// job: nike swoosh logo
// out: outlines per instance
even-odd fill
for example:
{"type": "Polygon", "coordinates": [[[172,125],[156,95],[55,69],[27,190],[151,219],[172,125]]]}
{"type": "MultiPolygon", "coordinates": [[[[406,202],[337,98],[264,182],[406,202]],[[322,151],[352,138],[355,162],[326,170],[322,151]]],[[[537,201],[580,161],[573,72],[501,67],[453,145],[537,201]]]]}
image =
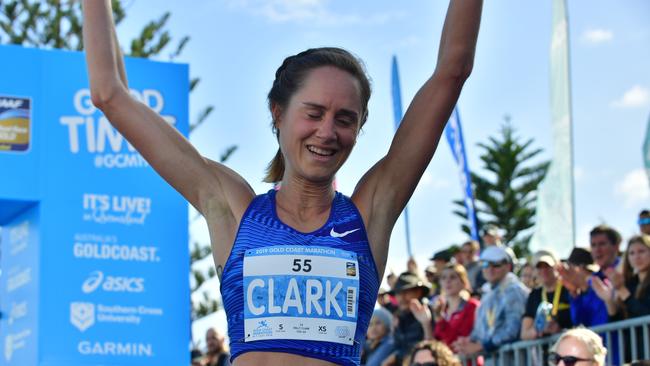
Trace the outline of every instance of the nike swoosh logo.
{"type": "Polygon", "coordinates": [[[337,238],[341,238],[346,236],[350,234],[359,230],[361,229],[359,228],[347,231],[340,233],[336,232],[333,227],[330,232],[331,237],[337,238]]]}

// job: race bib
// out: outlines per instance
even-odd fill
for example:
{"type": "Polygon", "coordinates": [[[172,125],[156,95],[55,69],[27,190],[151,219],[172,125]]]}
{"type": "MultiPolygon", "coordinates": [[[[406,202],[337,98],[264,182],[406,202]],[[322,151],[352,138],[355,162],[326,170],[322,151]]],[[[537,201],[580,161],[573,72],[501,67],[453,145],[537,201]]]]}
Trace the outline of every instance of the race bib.
{"type": "Polygon", "coordinates": [[[244,321],[245,341],[279,339],[325,341],[350,345],[354,342],[357,318],[359,279],[357,253],[326,247],[284,246],[274,246],[250,250],[245,253],[243,269],[244,299],[244,321]]]}

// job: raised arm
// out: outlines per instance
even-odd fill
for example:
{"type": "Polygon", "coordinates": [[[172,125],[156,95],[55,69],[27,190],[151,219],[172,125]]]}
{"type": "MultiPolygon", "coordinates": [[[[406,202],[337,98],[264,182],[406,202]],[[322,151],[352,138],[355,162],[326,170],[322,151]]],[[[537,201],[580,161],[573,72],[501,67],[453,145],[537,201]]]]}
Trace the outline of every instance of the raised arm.
{"type": "Polygon", "coordinates": [[[93,103],[102,111],[112,124],[138,151],[157,172],[178,191],[195,207],[205,215],[208,211],[216,209],[239,218],[252,195],[252,190],[239,175],[222,165],[203,158],[185,138],[148,107],[132,98],[128,89],[123,60],[115,34],[110,0],[84,0],[83,6],[84,20],[84,42],[93,103]]]}
{"type": "MultiPolygon", "coordinates": [[[[374,166],[362,179],[356,189],[353,198],[365,217],[371,242],[375,246],[383,246],[397,218],[409,199],[435,151],[446,123],[456,103],[463,85],[472,70],[473,62],[482,6],[482,0],[451,0],[442,32],[437,64],[434,72],[417,93],[409,107],[393,140],[387,155],[374,166]]],[[[386,248],[373,248],[376,254],[385,259],[380,252],[386,248]]]]}

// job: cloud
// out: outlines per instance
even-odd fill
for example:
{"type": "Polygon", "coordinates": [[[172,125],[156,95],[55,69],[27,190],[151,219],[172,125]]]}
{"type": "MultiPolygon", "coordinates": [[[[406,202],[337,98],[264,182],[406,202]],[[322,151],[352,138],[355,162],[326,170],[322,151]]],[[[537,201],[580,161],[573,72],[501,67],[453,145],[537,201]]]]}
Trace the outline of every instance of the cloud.
{"type": "Polygon", "coordinates": [[[648,182],[648,178],[644,169],[636,169],[626,174],[623,179],[615,184],[614,191],[615,195],[623,198],[623,203],[625,207],[632,207],[636,204],[648,200],[650,197],[650,190],[648,182]]]}
{"type": "Polygon", "coordinates": [[[403,16],[403,14],[380,13],[360,15],[352,14],[340,14],[332,12],[327,6],[330,0],[230,0],[231,6],[238,7],[255,15],[263,17],[272,22],[279,23],[308,23],[318,25],[336,26],[365,23],[366,24],[383,24],[393,19],[403,16]]]}
{"type": "Polygon", "coordinates": [[[613,32],[609,30],[601,29],[591,29],[584,31],[581,37],[583,41],[592,44],[598,44],[608,42],[613,39],[613,32]]]}
{"type": "Polygon", "coordinates": [[[625,108],[642,107],[648,105],[650,101],[650,91],[647,89],[639,85],[635,85],[629,90],[624,93],[623,96],[616,100],[611,103],[613,107],[625,108]]]}
{"type": "Polygon", "coordinates": [[[423,174],[421,179],[419,183],[419,187],[424,187],[431,188],[437,190],[447,188],[451,186],[451,184],[447,179],[441,178],[434,179],[433,175],[429,171],[425,171],[423,174]]]}

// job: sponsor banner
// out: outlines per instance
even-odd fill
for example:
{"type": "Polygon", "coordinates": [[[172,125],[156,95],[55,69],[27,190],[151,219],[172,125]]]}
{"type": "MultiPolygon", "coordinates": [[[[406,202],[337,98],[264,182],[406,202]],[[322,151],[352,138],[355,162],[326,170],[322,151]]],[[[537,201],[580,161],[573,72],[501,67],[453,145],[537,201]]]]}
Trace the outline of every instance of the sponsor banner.
{"type": "MultiPolygon", "coordinates": [[[[186,350],[189,325],[189,256],[187,244],[187,203],[146,162],[91,102],[84,56],[77,52],[50,51],[0,46],[0,58],[9,63],[20,78],[5,74],[0,80],[0,164],[11,177],[0,181],[0,202],[27,201],[37,207],[38,220],[13,219],[16,210],[6,213],[0,203],[0,223],[6,230],[2,231],[2,275],[0,279],[1,337],[31,329],[30,337],[11,336],[11,365],[31,366],[40,363],[61,365],[116,364],[128,366],[146,364],[165,365],[190,364],[186,350]],[[37,308],[38,303],[47,304],[45,308],[37,308]]],[[[188,101],[189,79],[187,66],[126,58],[132,97],[150,108],[185,136],[188,131],[188,101]]]]}
{"type": "Polygon", "coordinates": [[[0,95],[0,152],[12,151],[13,152],[24,152],[28,150],[30,146],[31,136],[31,101],[29,98],[0,95]]]}

